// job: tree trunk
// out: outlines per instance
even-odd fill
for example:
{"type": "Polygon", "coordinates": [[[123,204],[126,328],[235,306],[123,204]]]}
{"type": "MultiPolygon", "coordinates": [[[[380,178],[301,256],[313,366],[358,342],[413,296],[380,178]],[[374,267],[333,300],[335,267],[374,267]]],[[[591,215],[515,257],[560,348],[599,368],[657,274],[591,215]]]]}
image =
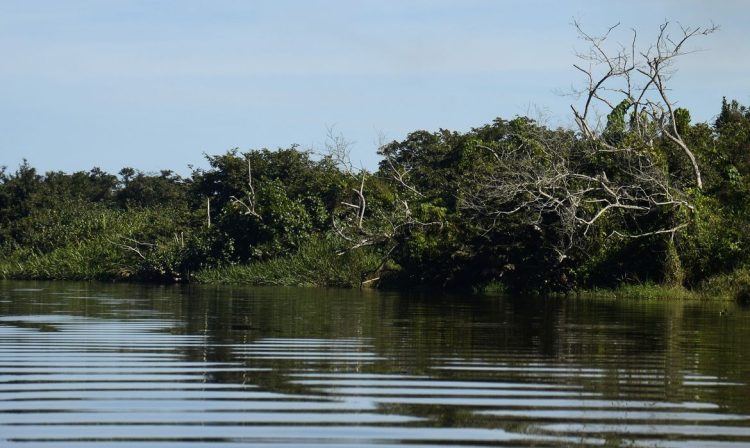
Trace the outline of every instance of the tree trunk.
{"type": "Polygon", "coordinates": [[[668,286],[681,287],[683,286],[685,279],[685,273],[673,238],[669,237],[666,240],[666,246],[664,264],[663,270],[664,274],[664,284],[668,286]]]}

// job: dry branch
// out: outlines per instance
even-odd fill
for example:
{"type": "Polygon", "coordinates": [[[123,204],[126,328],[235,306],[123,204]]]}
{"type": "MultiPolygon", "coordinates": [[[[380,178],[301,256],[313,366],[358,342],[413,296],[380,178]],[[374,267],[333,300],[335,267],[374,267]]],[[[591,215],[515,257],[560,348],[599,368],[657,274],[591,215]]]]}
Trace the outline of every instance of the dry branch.
{"type": "Polygon", "coordinates": [[[643,50],[637,49],[637,34],[634,29],[629,44],[616,44],[613,51],[607,46],[610,36],[619,24],[609,28],[602,36],[593,36],[584,31],[579,22],[574,22],[580,38],[590,47],[587,52],[577,54],[583,63],[573,65],[576,69],[583,73],[586,80],[585,87],[575,92],[585,98],[582,110],[571,105],[576,123],[584,137],[594,141],[607,150],[616,151],[652,148],[659,137],[663,136],[678,146],[691,163],[696,187],[701,189],[703,185],[701,171],[693,152],[678,131],[675,113],[676,106],[669,96],[667,83],[671,77],[673,64],[678,58],[692,52],[685,48],[687,43],[695,38],[711,34],[719,28],[715,25],[695,28],[680,26],[676,38],[670,32],[671,26],[668,21],[661,25],[655,43],[643,50]],[[639,138],[637,146],[621,147],[610,144],[603,137],[599,120],[591,116],[594,103],[602,105],[611,112],[619,105],[625,103],[628,109],[632,109],[633,124],[631,129],[639,138]]]}

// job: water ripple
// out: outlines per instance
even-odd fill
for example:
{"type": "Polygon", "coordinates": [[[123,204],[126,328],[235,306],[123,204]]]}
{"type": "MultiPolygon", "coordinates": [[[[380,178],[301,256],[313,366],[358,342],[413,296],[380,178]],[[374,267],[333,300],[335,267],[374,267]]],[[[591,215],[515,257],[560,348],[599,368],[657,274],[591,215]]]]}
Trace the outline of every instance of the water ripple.
{"type": "MultiPolygon", "coordinates": [[[[725,376],[697,368],[703,359],[669,365],[664,359],[677,359],[670,351],[686,350],[682,340],[657,350],[636,352],[638,324],[563,322],[555,330],[568,332],[551,343],[539,334],[512,336],[505,310],[489,322],[485,313],[473,314],[456,323],[454,315],[429,317],[433,309],[418,310],[411,319],[382,318],[377,310],[369,323],[354,325],[348,316],[363,316],[363,311],[330,313],[343,330],[300,329],[297,316],[290,319],[284,304],[259,298],[238,302],[249,309],[233,310],[216,319],[204,308],[191,320],[181,316],[193,303],[171,309],[172,302],[134,296],[124,301],[111,294],[66,290],[45,302],[42,289],[18,288],[7,293],[8,301],[36,312],[0,315],[0,445],[123,447],[292,446],[415,447],[558,446],[715,447],[732,448],[750,445],[750,416],[734,397],[747,389],[742,373],[725,376]],[[612,352],[590,349],[603,334],[615,341],[612,352]],[[91,314],[66,312],[72,300],[97,309],[91,314]],[[460,344],[466,331],[475,331],[467,344],[460,344]]],[[[305,321],[334,325],[315,308],[294,313],[319,313],[305,321]]],[[[706,343],[706,356],[720,356],[721,344],[706,343]]],[[[352,303],[329,299],[322,306],[352,307],[352,303]]],[[[702,334],[681,329],[673,331],[677,338],[702,334]]],[[[464,308],[449,308],[460,316],[464,308]]],[[[735,371],[742,372],[743,364],[734,364],[735,371]]]]}

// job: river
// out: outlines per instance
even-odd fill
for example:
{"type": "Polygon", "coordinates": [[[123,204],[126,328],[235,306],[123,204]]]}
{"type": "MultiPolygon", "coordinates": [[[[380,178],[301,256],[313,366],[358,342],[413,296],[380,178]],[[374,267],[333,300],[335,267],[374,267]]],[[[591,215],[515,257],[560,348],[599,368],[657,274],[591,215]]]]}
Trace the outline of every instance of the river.
{"type": "Polygon", "coordinates": [[[750,447],[750,310],[731,303],[588,299],[556,299],[450,296],[319,289],[119,285],[90,283],[0,282],[0,446],[194,447],[271,445],[275,447],[300,446],[531,446],[750,447]]]}

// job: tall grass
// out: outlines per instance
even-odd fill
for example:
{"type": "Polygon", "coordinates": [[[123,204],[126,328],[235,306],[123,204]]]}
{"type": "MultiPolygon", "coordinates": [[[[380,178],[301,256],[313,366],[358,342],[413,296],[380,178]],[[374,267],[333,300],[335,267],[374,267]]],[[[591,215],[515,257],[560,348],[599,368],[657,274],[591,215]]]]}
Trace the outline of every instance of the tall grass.
{"type": "Polygon", "coordinates": [[[715,276],[709,279],[701,285],[702,289],[707,295],[728,297],[745,304],[750,303],[750,268],[743,267],[735,270],[730,273],[715,276]]]}
{"type": "Polygon", "coordinates": [[[702,292],[685,288],[680,286],[666,285],[651,283],[639,283],[635,284],[622,284],[614,288],[608,289],[596,288],[576,291],[576,295],[584,297],[615,298],[627,298],[647,300],[692,300],[705,298],[702,292]]]}
{"type": "Polygon", "coordinates": [[[194,279],[202,283],[234,283],[261,286],[307,286],[330,287],[359,287],[367,275],[372,273],[379,267],[381,259],[374,251],[366,249],[348,252],[340,255],[337,253],[339,248],[333,240],[317,239],[304,243],[296,253],[282,257],[240,265],[234,265],[204,270],[195,274],[194,279]]]}
{"type": "Polygon", "coordinates": [[[169,219],[161,210],[121,210],[91,205],[69,204],[53,209],[43,210],[29,217],[26,225],[34,231],[26,232],[29,236],[21,248],[6,251],[0,259],[0,278],[31,279],[90,280],[98,279],[103,280],[125,279],[137,274],[140,258],[123,247],[123,238],[139,238],[143,235],[153,233],[153,228],[158,228],[160,222],[169,219]]]}
{"type": "Polygon", "coordinates": [[[125,278],[129,274],[120,256],[111,244],[94,241],[85,241],[79,244],[65,246],[47,253],[26,250],[16,253],[9,259],[0,261],[0,278],[52,280],[84,280],[125,278]]]}

